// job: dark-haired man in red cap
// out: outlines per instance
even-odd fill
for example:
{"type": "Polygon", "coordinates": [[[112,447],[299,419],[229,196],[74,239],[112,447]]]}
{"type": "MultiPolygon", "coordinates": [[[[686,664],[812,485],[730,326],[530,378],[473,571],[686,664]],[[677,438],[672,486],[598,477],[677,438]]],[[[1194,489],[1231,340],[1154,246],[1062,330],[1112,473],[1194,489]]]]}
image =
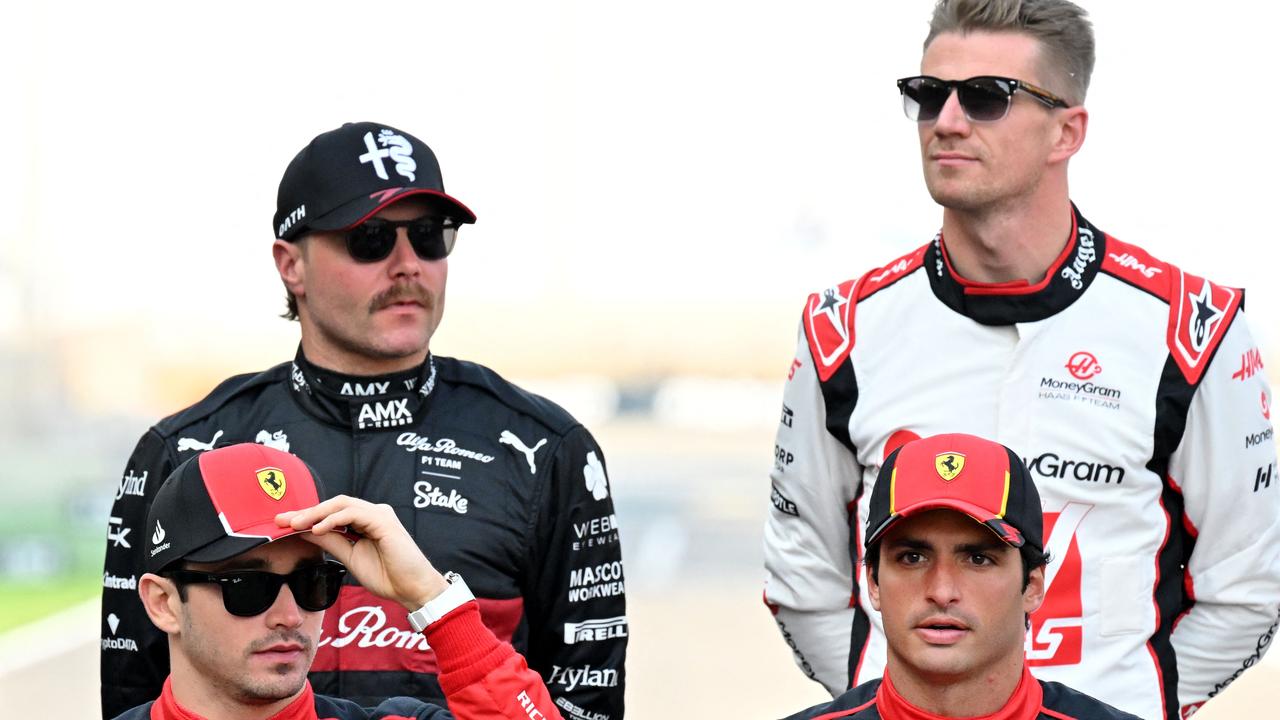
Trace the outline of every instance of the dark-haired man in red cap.
{"type": "MultiPolygon", "coordinates": [[[[142,524],[158,483],[192,454],[225,443],[256,442],[296,453],[323,474],[332,491],[391,506],[421,548],[431,548],[435,561],[465,574],[480,604],[482,618],[500,639],[509,640],[544,677],[563,714],[573,720],[622,720],[628,628],[619,537],[603,453],[586,427],[554,403],[524,391],[483,366],[438,355],[429,344],[443,314],[449,260],[459,228],[477,219],[469,208],[445,191],[437,158],[422,140],[389,125],[361,121],[320,134],[296,155],[282,176],[273,224],[275,265],[288,294],[288,317],[300,322],[300,346],[294,359],[258,374],[231,377],[198,403],[156,424],[140,440],[115,491],[105,562],[101,661],[103,711],[107,718],[156,695],[169,668],[167,638],[152,626],[131,587],[143,571],[142,524]]],[[[349,581],[326,619],[311,679],[317,690],[371,704],[395,694],[442,702],[434,658],[393,639],[410,634],[398,606],[349,581]]]]}
{"type": "Polygon", "coordinates": [[[172,669],[158,698],[123,713],[120,720],[318,720],[406,720],[410,718],[512,718],[519,720],[560,717],[540,678],[508,644],[500,643],[480,620],[478,606],[460,575],[442,575],[430,564],[389,507],[345,496],[325,500],[320,481],[298,457],[262,445],[246,443],[216,449],[184,461],[157,491],[146,521],[146,571],[138,581],[138,591],[149,618],[167,637],[172,669]],[[317,649],[324,612],[338,600],[342,579],[348,569],[368,591],[401,605],[416,633],[410,638],[420,654],[429,642],[440,665],[440,679],[454,715],[439,706],[404,697],[385,700],[374,708],[314,693],[306,678],[317,649]],[[342,564],[323,558],[326,551],[342,564]]]}
{"type": "Polygon", "coordinates": [[[887,664],[883,677],[860,685],[827,704],[806,710],[792,718],[915,720],[980,717],[995,720],[1137,720],[1132,716],[1058,683],[1038,681],[1028,670],[1022,646],[1028,617],[1042,602],[1045,590],[1043,524],[1039,495],[1022,461],[1003,445],[969,435],[949,434],[912,441],[891,454],[881,470],[870,501],[865,545],[871,602],[882,613],[887,643],[887,664]]]}

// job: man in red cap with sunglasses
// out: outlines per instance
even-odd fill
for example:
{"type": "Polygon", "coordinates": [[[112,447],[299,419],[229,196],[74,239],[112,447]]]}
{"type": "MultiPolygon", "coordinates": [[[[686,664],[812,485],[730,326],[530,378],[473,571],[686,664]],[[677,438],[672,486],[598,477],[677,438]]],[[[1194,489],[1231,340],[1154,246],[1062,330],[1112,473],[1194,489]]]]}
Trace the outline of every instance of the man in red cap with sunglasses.
{"type": "Polygon", "coordinates": [[[1195,711],[1261,658],[1276,631],[1280,597],[1280,487],[1270,415],[1271,391],[1245,318],[1243,291],[1195,276],[1099,229],[1070,202],[1067,165],[1084,144],[1089,117],[1084,102],[1094,62],[1094,34],[1084,11],[1067,0],[943,0],[936,5],[918,74],[897,81],[905,113],[918,132],[925,185],[942,210],[942,229],[927,245],[810,297],[802,313],[796,353],[786,382],[765,540],[765,599],[802,669],[834,694],[880,675],[888,657],[885,627],[870,598],[859,542],[881,465],[906,440],[960,430],[1000,441],[1024,458],[1040,489],[1052,558],[1046,572],[1045,602],[1032,615],[1025,648],[1030,668],[1039,678],[1064,682],[1142,718],[1179,718],[1195,711]]]}
{"type": "Polygon", "coordinates": [[[1040,498],[1023,462],[1003,445],[970,435],[948,434],[912,441],[893,452],[885,462],[871,496],[864,544],[871,604],[880,611],[887,640],[887,664],[883,674],[841,695],[833,702],[796,714],[793,719],[909,720],[982,717],[1003,720],[1137,720],[1132,716],[1059,683],[1039,681],[1030,674],[1022,647],[1026,623],[1045,598],[1047,555],[1045,551],[1040,498]]]}
{"type": "MultiPolygon", "coordinates": [[[[557,405],[520,389],[483,366],[437,355],[428,346],[443,313],[449,255],[461,226],[475,222],[475,213],[444,190],[439,163],[429,146],[402,130],[378,122],[346,123],[313,139],[290,163],[279,185],[273,253],[287,296],[287,317],[299,321],[302,342],[294,359],[264,372],[230,378],[199,403],[158,423],[141,438],[115,491],[104,571],[102,685],[104,715],[108,717],[156,696],[169,669],[167,637],[152,626],[132,589],[145,568],[143,522],[160,481],[195,453],[225,443],[254,442],[294,453],[323,474],[332,492],[391,506],[420,547],[431,549],[435,562],[466,575],[484,621],[501,640],[510,641],[544,677],[563,715],[580,720],[622,720],[628,628],[619,538],[603,453],[587,429],[557,405]]],[[[396,694],[443,702],[433,663],[418,649],[393,640],[411,632],[398,606],[348,581],[325,621],[310,680],[317,691],[371,705],[396,694]]]]}
{"type": "Polygon", "coordinates": [[[125,720],[248,720],[271,717],[280,720],[373,720],[377,718],[560,718],[539,676],[481,622],[476,601],[459,574],[440,575],[426,558],[389,507],[345,496],[324,500],[326,493],[308,466],[296,456],[251,442],[204,452],[183,462],[157,491],[146,520],[145,571],[138,580],[138,593],[152,623],[167,636],[172,668],[158,697],[119,716],[125,720]],[[439,706],[404,697],[387,700],[372,708],[314,693],[306,676],[317,650],[324,611],[338,600],[342,579],[347,570],[371,593],[400,605],[414,631],[407,641],[424,659],[429,642],[453,715],[439,706]],[[342,562],[325,560],[325,552],[342,562]]]}

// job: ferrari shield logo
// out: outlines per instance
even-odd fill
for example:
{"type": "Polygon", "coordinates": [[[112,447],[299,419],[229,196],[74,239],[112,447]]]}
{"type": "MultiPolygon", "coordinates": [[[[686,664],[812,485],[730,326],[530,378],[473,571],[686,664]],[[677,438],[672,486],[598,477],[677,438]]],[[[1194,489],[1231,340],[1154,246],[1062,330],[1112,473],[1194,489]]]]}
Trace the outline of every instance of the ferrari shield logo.
{"type": "Polygon", "coordinates": [[[961,472],[965,464],[965,455],[958,453],[939,453],[935,459],[935,468],[938,474],[944,481],[949,482],[955,479],[961,472]]]}
{"type": "Polygon", "coordinates": [[[264,492],[274,500],[280,500],[284,495],[286,491],[286,480],[283,471],[278,468],[268,467],[257,472],[257,478],[260,486],[264,492]]]}

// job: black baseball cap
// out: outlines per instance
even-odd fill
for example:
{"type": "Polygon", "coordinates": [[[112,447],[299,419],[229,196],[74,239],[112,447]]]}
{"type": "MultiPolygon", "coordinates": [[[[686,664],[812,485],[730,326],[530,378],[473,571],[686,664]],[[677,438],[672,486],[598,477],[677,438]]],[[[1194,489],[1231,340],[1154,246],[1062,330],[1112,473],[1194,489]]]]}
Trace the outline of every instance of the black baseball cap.
{"type": "Polygon", "coordinates": [[[295,455],[255,443],[240,443],[202,452],[179,465],[162,484],[149,510],[146,522],[145,569],[155,574],[176,561],[215,562],[227,559],[264,544],[299,532],[287,527],[278,527],[274,520],[277,513],[312,507],[326,496],[321,482],[308,465],[295,455]]]}
{"type": "Polygon", "coordinates": [[[1043,549],[1043,518],[1040,497],[1024,463],[1012,450],[998,443],[968,434],[942,434],[912,441],[895,450],[886,460],[879,473],[871,497],[864,548],[882,539],[885,532],[901,519],[934,509],[950,509],[964,513],[990,529],[1010,546],[1043,549]]]}
{"type": "Polygon", "coordinates": [[[317,136],[295,156],[286,169],[279,186],[273,228],[278,239],[293,241],[309,230],[343,230],[356,226],[390,204],[414,195],[426,195],[438,198],[445,208],[445,214],[462,223],[475,223],[476,215],[458,200],[445,193],[439,164],[432,150],[423,142],[410,134],[384,124],[360,122],[347,124],[317,136]]]}

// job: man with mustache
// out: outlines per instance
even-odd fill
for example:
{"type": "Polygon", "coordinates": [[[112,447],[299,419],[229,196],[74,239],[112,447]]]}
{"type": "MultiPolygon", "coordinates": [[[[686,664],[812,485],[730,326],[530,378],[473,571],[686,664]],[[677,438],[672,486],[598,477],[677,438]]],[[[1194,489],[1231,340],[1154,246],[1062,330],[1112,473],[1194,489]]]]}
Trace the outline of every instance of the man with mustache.
{"type": "Polygon", "coordinates": [[[1059,683],[1038,681],[1029,671],[1022,647],[1027,618],[1044,601],[1046,563],[1040,498],[1024,464],[1011,450],[997,443],[961,433],[918,439],[899,448],[887,458],[871,497],[865,540],[869,598],[882,615],[888,658],[883,677],[866,682],[828,703],[792,716],[792,720],[811,719],[906,720],[958,718],[997,718],[1001,720],[1137,720],[1132,716],[1059,683]]]}
{"type": "Polygon", "coordinates": [[[307,679],[325,611],[337,601],[344,574],[351,573],[368,591],[398,604],[415,629],[414,644],[430,643],[454,715],[460,718],[560,718],[542,681],[507,644],[499,642],[480,620],[477,604],[459,575],[438,573],[388,507],[341,495],[328,500],[319,480],[297,456],[257,444],[244,443],[208,451],[183,462],[157,492],[144,527],[152,530],[137,591],[150,620],[166,635],[173,667],[158,698],[121,714],[122,720],[260,720],[360,720],[452,717],[444,708],[401,696],[370,707],[314,693],[307,679]],[[325,552],[340,561],[326,561],[325,552]]]}
{"type": "MultiPolygon", "coordinates": [[[[1046,576],[1046,600],[1032,617],[1026,644],[1028,663],[1039,678],[1066,683],[1140,717],[1178,719],[1195,711],[1256,663],[1271,644],[1280,608],[1280,486],[1263,358],[1246,322],[1243,291],[1193,275],[1093,226],[1070,199],[1067,165],[1084,144],[1090,118],[1085,101],[1095,57],[1093,28],[1083,9],[1065,0],[942,0],[936,4],[918,72],[897,80],[905,114],[917,134],[925,184],[941,211],[941,230],[931,241],[891,262],[811,296],[803,311],[777,435],[770,516],[765,529],[766,601],[802,669],[834,694],[879,675],[887,660],[884,627],[868,596],[859,540],[880,467],[893,450],[913,438],[960,430],[996,440],[1019,452],[1038,482],[1055,557],[1046,576]]],[[[1212,244],[1214,229],[1180,227],[1176,208],[1164,208],[1178,231],[1212,244]]]]}
{"type": "MultiPolygon", "coordinates": [[[[105,717],[157,696],[169,666],[166,637],[150,625],[135,593],[120,589],[143,572],[143,521],[157,485],[180,463],[217,442],[257,442],[294,453],[322,473],[333,492],[392,506],[406,529],[438,564],[463,574],[476,596],[484,621],[501,640],[510,641],[544,677],[565,718],[622,718],[627,626],[620,546],[603,454],[588,431],[560,407],[509,383],[484,366],[434,354],[428,345],[443,315],[449,255],[460,227],[477,219],[470,209],[445,192],[436,156],[421,140],[384,123],[349,123],[316,137],[291,161],[280,183],[274,225],[274,262],[287,293],[287,317],[299,321],[302,338],[295,359],[258,374],[232,377],[191,407],[159,422],[141,438],[117,490],[106,557],[104,578],[102,676],[105,717]]],[[[443,701],[431,656],[395,640],[411,632],[398,607],[350,582],[326,618],[310,680],[318,691],[372,705],[393,694],[443,701]]]]}

